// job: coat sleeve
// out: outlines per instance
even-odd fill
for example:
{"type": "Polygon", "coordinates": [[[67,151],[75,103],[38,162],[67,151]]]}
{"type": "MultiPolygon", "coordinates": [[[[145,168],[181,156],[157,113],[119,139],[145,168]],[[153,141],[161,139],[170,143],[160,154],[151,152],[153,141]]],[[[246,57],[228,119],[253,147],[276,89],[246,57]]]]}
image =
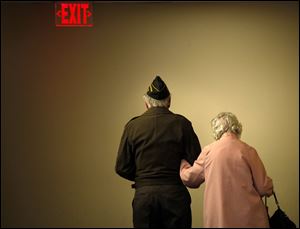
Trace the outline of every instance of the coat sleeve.
{"type": "Polygon", "coordinates": [[[134,181],[136,168],[135,165],[135,160],[134,155],[133,148],[129,140],[128,131],[128,130],[127,126],[126,126],[123,133],[119,147],[115,166],[115,170],[117,174],[126,179],[132,181],[134,181]]]}
{"type": "Polygon", "coordinates": [[[249,159],[249,163],[252,174],[253,179],[253,183],[260,196],[268,196],[272,195],[273,191],[273,183],[271,178],[267,176],[267,174],[264,166],[257,152],[254,148],[251,148],[250,153],[249,159]]]}
{"type": "Polygon", "coordinates": [[[198,157],[201,151],[201,146],[198,138],[192,126],[192,123],[189,121],[188,120],[185,126],[184,124],[183,140],[183,144],[184,150],[183,148],[184,154],[184,158],[189,164],[193,164],[194,162],[198,157]]]}
{"type": "Polygon", "coordinates": [[[183,183],[188,187],[193,188],[197,188],[205,181],[204,168],[204,159],[205,153],[202,152],[199,156],[197,160],[194,161],[193,166],[191,166],[185,159],[181,160],[180,172],[180,176],[183,183]]]}

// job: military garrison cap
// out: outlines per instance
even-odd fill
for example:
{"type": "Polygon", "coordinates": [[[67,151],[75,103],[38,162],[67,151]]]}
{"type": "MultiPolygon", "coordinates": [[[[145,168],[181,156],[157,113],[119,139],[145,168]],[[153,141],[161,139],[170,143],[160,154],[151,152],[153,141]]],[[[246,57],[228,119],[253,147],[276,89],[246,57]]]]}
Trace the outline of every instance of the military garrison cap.
{"type": "Polygon", "coordinates": [[[157,75],[151,84],[148,88],[147,95],[157,100],[162,100],[166,98],[170,95],[170,93],[167,87],[167,86],[161,78],[157,75]]]}

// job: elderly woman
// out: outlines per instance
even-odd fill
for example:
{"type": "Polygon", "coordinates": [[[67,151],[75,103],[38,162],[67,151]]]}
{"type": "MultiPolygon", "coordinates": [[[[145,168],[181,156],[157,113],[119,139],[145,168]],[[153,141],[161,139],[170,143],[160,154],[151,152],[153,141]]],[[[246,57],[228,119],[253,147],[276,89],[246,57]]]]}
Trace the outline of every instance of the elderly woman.
{"type": "Polygon", "coordinates": [[[266,209],[262,200],[262,196],[270,196],[273,192],[273,186],[272,179],[267,176],[265,168],[255,149],[244,142],[240,140],[242,129],[242,125],[232,113],[226,112],[222,112],[211,121],[211,125],[214,137],[216,141],[206,146],[192,166],[185,160],[181,161],[180,175],[182,180],[185,185],[191,188],[197,188],[205,181],[204,202],[204,227],[218,228],[223,227],[231,228],[235,227],[240,228],[248,227],[253,228],[265,228],[269,227],[268,217],[266,209]]]}

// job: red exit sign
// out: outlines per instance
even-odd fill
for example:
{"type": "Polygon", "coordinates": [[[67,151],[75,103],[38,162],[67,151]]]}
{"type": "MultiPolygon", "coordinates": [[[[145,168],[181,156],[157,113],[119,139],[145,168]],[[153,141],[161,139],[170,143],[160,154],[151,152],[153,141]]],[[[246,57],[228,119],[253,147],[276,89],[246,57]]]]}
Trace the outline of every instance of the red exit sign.
{"type": "Polygon", "coordinates": [[[92,4],[89,2],[83,2],[68,1],[64,2],[56,2],[55,5],[55,16],[56,26],[59,27],[92,27],[93,25],[93,20],[92,22],[93,17],[92,4]]]}

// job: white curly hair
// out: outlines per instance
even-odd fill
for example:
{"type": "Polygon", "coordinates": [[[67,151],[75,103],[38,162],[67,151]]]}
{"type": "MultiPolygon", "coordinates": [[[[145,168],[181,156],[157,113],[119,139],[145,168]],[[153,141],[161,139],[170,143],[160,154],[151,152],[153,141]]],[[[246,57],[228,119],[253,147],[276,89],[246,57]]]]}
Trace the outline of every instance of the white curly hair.
{"type": "Polygon", "coordinates": [[[242,129],[242,125],[238,120],[236,116],[230,112],[220,112],[216,117],[211,120],[211,126],[213,134],[213,137],[217,140],[221,138],[223,134],[229,132],[233,133],[239,138],[241,137],[242,129]]]}

